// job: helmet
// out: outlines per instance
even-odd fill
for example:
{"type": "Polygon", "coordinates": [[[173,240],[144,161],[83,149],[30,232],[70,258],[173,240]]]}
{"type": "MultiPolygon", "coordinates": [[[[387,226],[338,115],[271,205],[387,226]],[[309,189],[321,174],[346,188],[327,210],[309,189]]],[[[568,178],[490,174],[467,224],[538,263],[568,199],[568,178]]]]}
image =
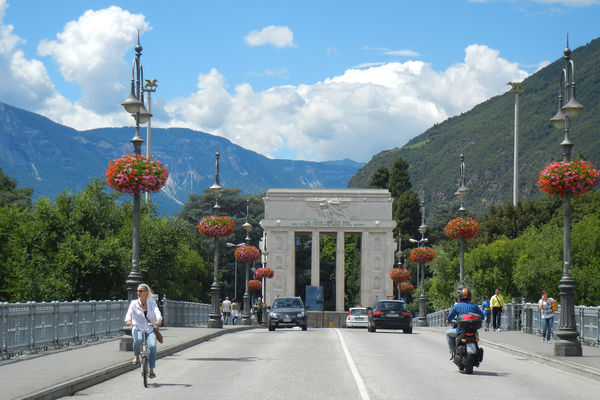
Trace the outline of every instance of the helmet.
{"type": "Polygon", "coordinates": [[[471,293],[469,289],[465,287],[466,288],[463,288],[459,289],[459,300],[471,300],[471,293]]]}

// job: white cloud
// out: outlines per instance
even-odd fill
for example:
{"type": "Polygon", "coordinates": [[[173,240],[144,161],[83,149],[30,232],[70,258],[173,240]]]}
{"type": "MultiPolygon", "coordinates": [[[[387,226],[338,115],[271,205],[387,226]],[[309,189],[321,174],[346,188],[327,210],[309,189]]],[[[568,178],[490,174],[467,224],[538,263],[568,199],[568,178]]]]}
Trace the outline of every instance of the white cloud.
{"type": "Polygon", "coordinates": [[[533,2],[544,4],[559,4],[564,6],[579,7],[583,7],[592,6],[600,4],[600,0],[533,0],[533,2]]]}
{"type": "Polygon", "coordinates": [[[40,55],[53,57],[58,64],[63,77],[70,82],[76,82],[81,88],[82,96],[78,103],[81,107],[100,113],[106,113],[114,110],[123,100],[123,93],[127,93],[127,76],[123,76],[123,71],[128,71],[128,65],[125,61],[124,56],[132,48],[132,44],[136,37],[138,30],[142,33],[150,28],[142,14],[135,15],[114,6],[96,11],[91,10],[87,11],[76,21],[72,21],[66,24],[63,31],[57,35],[57,40],[43,40],[38,47],[40,55]],[[103,90],[98,90],[100,84],[103,90]]]}
{"type": "Polygon", "coordinates": [[[248,84],[238,85],[233,93],[226,92],[224,77],[215,68],[208,74],[199,76],[198,90],[187,98],[169,102],[166,109],[171,119],[165,125],[181,125],[217,134],[228,138],[240,145],[263,154],[272,155],[285,146],[295,152],[298,158],[317,160],[348,158],[365,161],[379,151],[401,145],[433,124],[465,111],[490,97],[507,91],[506,82],[523,80],[528,74],[515,64],[502,59],[497,51],[481,45],[471,45],[465,49],[465,60],[442,71],[434,71],[429,64],[421,61],[409,61],[402,63],[390,63],[365,69],[349,69],[343,74],[313,85],[281,86],[257,93],[248,84]]]}
{"type": "Polygon", "coordinates": [[[259,31],[255,30],[249,33],[245,38],[246,43],[251,46],[257,46],[272,45],[278,48],[291,47],[295,47],[293,40],[293,32],[286,26],[275,26],[271,25],[266,27],[259,31]]]}
{"type": "Polygon", "coordinates": [[[412,50],[404,49],[406,50],[387,50],[383,52],[383,54],[396,56],[413,57],[419,57],[422,55],[412,50]]]}
{"type": "Polygon", "coordinates": [[[124,55],[131,50],[139,28],[142,32],[150,28],[143,15],[134,15],[117,7],[112,7],[97,11],[88,11],[78,20],[67,23],[63,32],[59,33],[54,41],[42,41],[37,48],[41,56],[53,56],[58,64],[65,80],[77,83],[82,89],[82,99],[73,103],[57,92],[44,64],[41,60],[27,58],[19,46],[26,42],[14,33],[13,25],[4,25],[3,21],[8,5],[6,0],[0,0],[0,100],[15,106],[27,109],[44,115],[59,123],[79,129],[86,129],[103,126],[132,125],[131,118],[124,113],[120,105],[127,92],[126,84],[130,75],[123,76],[123,71],[131,71],[124,59],[124,55]]]}

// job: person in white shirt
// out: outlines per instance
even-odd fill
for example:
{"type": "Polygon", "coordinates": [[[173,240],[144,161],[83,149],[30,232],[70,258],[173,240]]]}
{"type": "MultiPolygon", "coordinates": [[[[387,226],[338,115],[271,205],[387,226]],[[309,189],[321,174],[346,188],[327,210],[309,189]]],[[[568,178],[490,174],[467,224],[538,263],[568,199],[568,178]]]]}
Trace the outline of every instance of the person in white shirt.
{"type": "Polygon", "coordinates": [[[553,299],[549,298],[546,291],[542,291],[542,295],[538,303],[541,311],[542,333],[542,341],[550,343],[551,334],[554,317],[554,313],[552,309],[552,305],[553,299]]]}
{"type": "Polygon", "coordinates": [[[229,318],[231,314],[232,306],[231,302],[228,296],[223,302],[221,307],[221,311],[223,315],[223,323],[224,325],[228,324],[229,318]]]}
{"type": "Polygon", "coordinates": [[[139,356],[143,339],[142,335],[146,335],[149,352],[149,378],[153,378],[156,376],[154,372],[156,361],[156,336],[152,325],[160,326],[162,323],[162,316],[157,304],[152,297],[152,292],[148,285],[144,284],[140,284],[137,289],[138,299],[131,301],[125,319],[126,324],[132,328],[134,358],[133,363],[138,365],[139,361],[139,356]]]}

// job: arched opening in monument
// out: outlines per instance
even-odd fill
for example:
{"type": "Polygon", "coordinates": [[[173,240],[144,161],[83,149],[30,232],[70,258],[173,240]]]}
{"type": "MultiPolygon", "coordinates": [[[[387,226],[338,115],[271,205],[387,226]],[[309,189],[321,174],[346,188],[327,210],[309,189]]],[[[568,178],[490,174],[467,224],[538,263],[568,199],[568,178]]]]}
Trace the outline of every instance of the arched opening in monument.
{"type": "Polygon", "coordinates": [[[299,296],[306,302],[306,286],[311,285],[311,251],[312,237],[311,233],[303,232],[296,232],[295,235],[295,283],[295,290],[294,295],[299,296]]]}
{"type": "Polygon", "coordinates": [[[361,233],[346,233],[344,236],[345,248],[345,272],[344,276],[345,282],[345,308],[346,310],[357,305],[361,305],[360,292],[360,281],[361,271],[360,267],[361,257],[361,233]]]}
{"type": "Polygon", "coordinates": [[[325,311],[334,311],[336,308],[336,252],[337,248],[336,243],[336,237],[334,233],[320,233],[320,276],[319,278],[320,284],[323,288],[323,305],[325,311]]]}

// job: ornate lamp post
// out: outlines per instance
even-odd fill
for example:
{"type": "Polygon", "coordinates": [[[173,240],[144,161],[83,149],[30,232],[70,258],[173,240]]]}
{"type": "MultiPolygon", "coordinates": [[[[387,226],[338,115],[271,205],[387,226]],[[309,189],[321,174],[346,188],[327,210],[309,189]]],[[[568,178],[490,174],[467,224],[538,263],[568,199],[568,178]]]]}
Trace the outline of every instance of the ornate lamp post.
{"type": "MultiPolygon", "coordinates": [[[[143,93],[140,85],[143,78],[143,69],[141,63],[142,47],[139,42],[139,32],[138,34],[138,42],[135,48],[136,54],[133,61],[132,69],[131,90],[128,98],[121,105],[135,118],[135,135],[131,140],[134,150],[134,155],[141,155],[141,145],[144,141],[140,136],[140,124],[144,124],[150,121],[151,115],[145,108],[143,102],[143,93]]],[[[136,290],[138,286],[142,281],[142,276],[139,271],[139,253],[140,231],[140,191],[133,191],[132,236],[132,267],[126,281],[129,302],[137,297],[136,290]]]]}
{"type": "MultiPolygon", "coordinates": [[[[238,260],[235,256],[234,259],[234,293],[233,298],[237,299],[237,276],[238,264],[238,260]]],[[[226,242],[226,246],[231,248],[234,247],[236,248],[245,245],[245,243],[233,244],[235,243],[226,242]]]]}
{"type": "MultiPolygon", "coordinates": [[[[251,316],[250,296],[248,287],[249,275],[249,263],[250,262],[246,261],[245,276],[245,291],[243,297],[242,325],[252,325],[251,316]]],[[[249,234],[252,229],[252,225],[248,223],[249,209],[249,199],[247,199],[246,204],[246,220],[242,227],[246,230],[246,234],[245,243],[248,247],[250,244],[250,238],[249,234]]]]}
{"type": "Polygon", "coordinates": [[[513,181],[513,206],[516,206],[518,202],[518,182],[519,178],[518,161],[518,121],[519,113],[518,115],[519,101],[519,94],[523,93],[522,82],[508,82],[507,84],[512,86],[510,92],[515,95],[514,124],[514,163],[513,168],[514,172],[513,181]]]}
{"type": "MultiPolygon", "coordinates": [[[[469,189],[465,186],[464,171],[465,166],[464,163],[464,156],[461,152],[460,159],[460,177],[458,185],[458,189],[455,195],[459,198],[460,202],[460,206],[458,210],[462,217],[465,213],[466,209],[463,202],[464,198],[468,193],[469,189]]],[[[464,241],[461,237],[459,241],[460,257],[459,287],[462,288],[465,286],[464,283],[464,241]]]]}
{"type": "MultiPolygon", "coordinates": [[[[211,311],[209,314],[209,319],[207,325],[210,328],[223,328],[223,323],[219,307],[220,301],[221,288],[218,279],[218,236],[215,235],[214,240],[214,253],[213,276],[213,282],[210,288],[211,294],[211,311]]],[[[219,183],[219,162],[220,154],[218,151],[216,155],[215,180],[213,185],[209,188],[215,195],[215,204],[213,207],[215,216],[220,208],[218,201],[222,188],[219,183]]]]}
{"type": "MultiPolygon", "coordinates": [[[[426,307],[426,302],[427,298],[425,293],[424,282],[424,277],[425,273],[424,268],[424,262],[419,262],[420,276],[420,285],[421,287],[419,299],[419,314],[418,319],[417,326],[427,326],[426,307]]],[[[425,223],[425,212],[424,201],[421,201],[421,224],[418,230],[421,234],[421,240],[411,239],[408,240],[413,243],[418,243],[418,247],[421,249],[428,240],[425,235],[429,227],[425,223]]]]}
{"type": "MultiPolygon", "coordinates": [[[[560,280],[559,288],[561,308],[560,315],[560,325],[557,334],[559,340],[554,343],[554,354],[558,356],[582,356],[582,349],[575,323],[574,296],[575,282],[571,274],[570,256],[571,246],[571,210],[570,195],[567,191],[563,197],[563,274],[560,280]]],[[[560,78],[558,111],[551,121],[556,128],[564,130],[564,139],[561,144],[563,151],[563,161],[571,161],[571,149],[573,144],[569,139],[570,120],[578,117],[584,107],[576,100],[575,91],[574,63],[571,59],[571,52],[569,48],[567,35],[567,43],[564,52],[564,58],[566,62],[565,68],[562,69],[560,78]]]]}
{"type": "MultiPolygon", "coordinates": [[[[151,110],[151,93],[156,92],[157,84],[157,78],[152,80],[147,80],[142,89],[143,92],[147,93],[147,97],[148,111],[150,114],[151,110]]],[[[149,120],[147,124],[146,147],[146,156],[149,157],[151,156],[151,121],[149,120]]],[[[147,191],[145,194],[145,200],[147,204],[149,198],[149,194],[147,191]]]]}

